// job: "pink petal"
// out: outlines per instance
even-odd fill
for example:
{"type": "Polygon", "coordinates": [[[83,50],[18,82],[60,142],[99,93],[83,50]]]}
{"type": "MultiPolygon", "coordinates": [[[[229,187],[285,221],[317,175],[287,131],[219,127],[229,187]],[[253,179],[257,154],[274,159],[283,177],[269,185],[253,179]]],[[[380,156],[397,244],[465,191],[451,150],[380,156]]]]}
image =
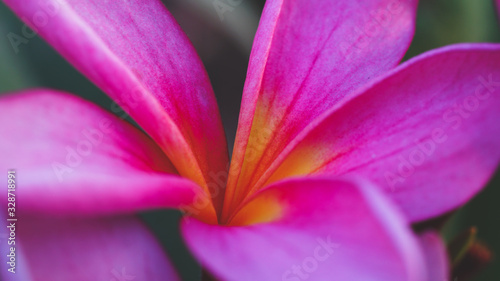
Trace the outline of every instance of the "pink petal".
{"type": "MultiPolygon", "coordinates": [[[[150,281],[161,280],[180,280],[161,247],[154,237],[140,220],[134,217],[119,217],[94,220],[66,220],[47,218],[22,217],[16,224],[16,257],[23,260],[16,263],[16,273],[5,273],[10,266],[6,264],[7,252],[2,252],[2,274],[7,280],[52,281],[85,281],[92,280],[115,281],[146,280],[150,281]],[[19,275],[31,276],[31,279],[8,279],[19,275]]],[[[5,233],[7,228],[3,227],[1,231],[5,233]]]]}
{"type": "Polygon", "coordinates": [[[339,180],[324,178],[299,178],[280,182],[259,193],[244,206],[231,222],[240,226],[209,225],[192,218],[184,219],[181,226],[183,235],[190,249],[206,268],[223,280],[334,280],[338,281],[353,280],[374,280],[388,281],[392,280],[423,281],[426,274],[423,257],[418,241],[404,219],[392,205],[372,185],[351,180],[339,180]]]}
{"type": "Polygon", "coordinates": [[[427,232],[421,235],[420,240],[424,252],[427,265],[428,280],[445,281],[450,280],[450,272],[449,259],[446,248],[443,241],[438,233],[431,232],[427,232]]]}
{"type": "Polygon", "coordinates": [[[234,208],[282,149],[313,120],[330,108],[348,94],[371,79],[396,66],[408,47],[413,35],[417,0],[401,1],[383,0],[334,1],[306,0],[291,1],[275,0],[266,3],[254,44],[244,91],[242,106],[226,196],[226,209],[234,208]]]}
{"type": "Polygon", "coordinates": [[[377,183],[404,211],[413,222],[437,216],[456,208],[463,204],[484,187],[494,172],[500,160],[500,126],[498,122],[500,115],[500,45],[486,44],[465,44],[445,48],[427,53],[408,62],[336,107],[320,121],[314,124],[282,153],[263,178],[269,182],[288,176],[307,174],[352,174],[361,175],[377,183]]]}
{"type": "Polygon", "coordinates": [[[178,176],[170,162],[153,141],[140,131],[126,122],[90,103],[74,96],[59,92],[39,89],[7,96],[0,99],[0,136],[0,169],[6,173],[9,168],[15,170],[17,188],[15,192],[22,204],[18,211],[27,212],[42,212],[57,215],[117,213],[122,212],[131,213],[138,210],[169,207],[176,207],[193,202],[196,192],[200,191],[194,183],[178,176]]]}
{"type": "Polygon", "coordinates": [[[142,1],[138,0],[126,1],[35,0],[8,0],[4,1],[20,18],[24,20],[79,70],[115,100],[155,140],[168,156],[181,175],[185,176],[206,187],[206,182],[214,181],[210,176],[210,172],[227,171],[227,146],[215,99],[207,74],[189,41],[173,18],[159,0],[142,1]]]}

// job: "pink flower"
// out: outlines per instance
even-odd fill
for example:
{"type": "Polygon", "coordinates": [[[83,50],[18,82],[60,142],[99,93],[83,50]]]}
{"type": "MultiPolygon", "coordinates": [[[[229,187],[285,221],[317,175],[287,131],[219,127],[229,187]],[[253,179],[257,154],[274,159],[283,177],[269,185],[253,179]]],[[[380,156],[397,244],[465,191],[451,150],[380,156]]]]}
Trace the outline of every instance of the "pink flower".
{"type": "MultiPolygon", "coordinates": [[[[491,44],[463,44],[432,51],[397,66],[413,38],[417,0],[304,1],[271,0],[266,4],[252,50],[232,160],[229,168],[227,146],[215,99],[206,72],[185,35],[159,1],[6,0],[7,4],[70,62],[112,98],[138,123],[144,133],[119,118],[77,97],[47,89],[30,90],[1,98],[1,170],[16,169],[18,211],[20,219],[16,228],[17,275],[7,273],[9,257],[3,256],[2,276],[16,280],[174,280],[178,279],[159,245],[133,214],[147,209],[180,208],[188,214],[181,222],[182,234],[190,249],[205,268],[221,280],[444,280],[448,278],[447,260],[442,241],[433,231],[419,236],[411,230],[411,224],[433,218],[457,209],[480,191],[495,171],[500,158],[500,90],[500,45],[491,44]]],[[[7,252],[7,243],[1,242],[2,253],[7,252]]]]}

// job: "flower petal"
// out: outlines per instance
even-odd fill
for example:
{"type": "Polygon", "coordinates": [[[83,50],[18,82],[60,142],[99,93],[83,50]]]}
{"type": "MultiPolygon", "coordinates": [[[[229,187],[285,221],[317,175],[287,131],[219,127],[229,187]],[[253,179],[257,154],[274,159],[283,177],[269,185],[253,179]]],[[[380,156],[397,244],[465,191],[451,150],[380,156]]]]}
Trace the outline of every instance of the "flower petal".
{"type": "MultiPolygon", "coordinates": [[[[31,275],[31,281],[65,281],[69,280],[80,281],[97,280],[110,281],[133,280],[180,280],[158,242],[140,220],[135,217],[119,217],[77,220],[73,219],[67,220],[62,219],[22,217],[17,224],[16,233],[16,253],[18,258],[23,258],[23,263],[17,263],[15,274],[7,273],[13,276],[20,274],[31,275]]],[[[2,275],[9,266],[3,260],[7,258],[2,252],[2,275]]],[[[7,228],[3,227],[1,231],[5,233],[7,228]]]]}
{"type": "Polygon", "coordinates": [[[5,0],[7,5],[79,70],[111,97],[154,139],[165,152],[181,175],[190,178],[204,187],[211,181],[210,172],[227,171],[228,158],[226,141],[215,98],[207,74],[189,41],[173,18],[159,0],[104,1],[49,0],[5,0]]]}
{"type": "Polygon", "coordinates": [[[424,253],[427,266],[428,280],[445,281],[450,280],[450,272],[449,259],[446,248],[441,238],[438,233],[432,232],[426,232],[420,236],[420,240],[424,253]]]}
{"type": "Polygon", "coordinates": [[[494,172],[500,160],[500,110],[500,45],[490,44],[463,44],[429,52],[406,63],[327,113],[323,119],[313,124],[278,157],[262,180],[270,182],[289,176],[308,174],[352,174],[361,175],[373,181],[387,192],[400,206],[411,221],[419,221],[441,215],[464,204],[486,184],[494,172]]]}
{"type": "Polygon", "coordinates": [[[192,218],[184,219],[181,226],[182,233],[189,247],[202,264],[218,277],[224,280],[303,280],[307,278],[311,280],[332,280],[332,275],[336,281],[355,280],[393,280],[422,281],[426,275],[423,257],[418,241],[404,219],[392,205],[370,184],[356,181],[324,178],[300,178],[280,182],[259,193],[242,208],[230,223],[245,224],[237,226],[209,225],[192,218]]]}
{"type": "Polygon", "coordinates": [[[225,202],[225,209],[234,209],[250,188],[284,147],[311,122],[354,90],[371,79],[396,66],[408,47],[413,35],[417,0],[407,0],[307,1],[272,0],[266,3],[254,43],[244,91],[241,111],[225,202]]]}
{"type": "Polygon", "coordinates": [[[133,212],[138,210],[165,207],[176,207],[193,202],[196,192],[201,192],[195,183],[180,177],[162,151],[145,134],[126,122],[88,102],[74,96],[55,91],[39,89],[0,98],[0,136],[0,170],[14,169],[18,188],[15,192],[22,202],[19,212],[42,212],[58,215],[93,214],[127,212],[133,212]]]}

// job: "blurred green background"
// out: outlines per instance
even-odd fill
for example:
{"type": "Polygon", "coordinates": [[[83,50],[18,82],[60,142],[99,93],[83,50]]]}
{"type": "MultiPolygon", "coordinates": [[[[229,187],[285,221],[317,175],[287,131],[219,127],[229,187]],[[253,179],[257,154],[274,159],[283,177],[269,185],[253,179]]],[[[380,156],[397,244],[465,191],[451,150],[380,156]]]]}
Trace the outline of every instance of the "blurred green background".
{"type": "MultiPolygon", "coordinates": [[[[264,1],[248,0],[244,1],[231,12],[226,13],[223,21],[220,20],[212,4],[213,0],[165,0],[164,2],[190,38],[202,59],[209,73],[219,104],[230,145],[233,141],[236,129],[242,90],[252,42],[264,1]]],[[[35,87],[49,87],[72,92],[109,109],[112,103],[103,93],[76,71],[42,40],[38,37],[30,38],[28,43],[20,45],[18,54],[14,51],[7,37],[10,32],[21,34],[22,23],[1,3],[0,11],[0,93],[35,87]]],[[[425,0],[420,3],[415,39],[405,59],[409,58],[431,49],[459,42],[500,42],[500,32],[492,0],[425,0]]],[[[498,172],[487,188],[472,201],[453,215],[444,228],[443,234],[448,239],[471,226],[478,226],[478,237],[491,248],[497,257],[475,280],[480,281],[500,280],[500,190],[500,176],[498,172]]],[[[200,268],[187,251],[178,233],[177,224],[181,214],[175,211],[160,211],[142,215],[158,237],[178,268],[184,280],[200,280],[200,268]]]]}

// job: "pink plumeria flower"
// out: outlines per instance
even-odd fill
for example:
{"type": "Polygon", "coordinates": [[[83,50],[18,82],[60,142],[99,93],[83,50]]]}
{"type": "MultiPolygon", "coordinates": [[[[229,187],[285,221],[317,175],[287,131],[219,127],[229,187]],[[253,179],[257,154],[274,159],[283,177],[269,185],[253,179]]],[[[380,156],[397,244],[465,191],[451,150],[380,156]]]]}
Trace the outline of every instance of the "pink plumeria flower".
{"type": "Polygon", "coordinates": [[[442,241],[436,233],[414,234],[410,225],[451,212],[472,198],[490,179],[500,160],[500,46],[495,44],[461,44],[428,52],[398,66],[413,37],[417,0],[304,1],[271,0],[266,3],[252,49],[232,160],[230,165],[224,132],[209,79],[190,42],[159,1],[5,0],[6,4],[76,67],[120,105],[145,132],[96,106],[69,94],[47,89],[30,90],[1,98],[1,170],[16,169],[19,222],[17,236],[19,274],[11,276],[3,253],[2,274],[11,280],[111,280],[133,276],[137,280],[178,280],[177,276],[157,242],[133,214],[143,210],[179,207],[187,213],[181,223],[182,235],[193,254],[208,271],[220,280],[330,280],[431,281],[448,279],[448,263],[442,241]]]}

